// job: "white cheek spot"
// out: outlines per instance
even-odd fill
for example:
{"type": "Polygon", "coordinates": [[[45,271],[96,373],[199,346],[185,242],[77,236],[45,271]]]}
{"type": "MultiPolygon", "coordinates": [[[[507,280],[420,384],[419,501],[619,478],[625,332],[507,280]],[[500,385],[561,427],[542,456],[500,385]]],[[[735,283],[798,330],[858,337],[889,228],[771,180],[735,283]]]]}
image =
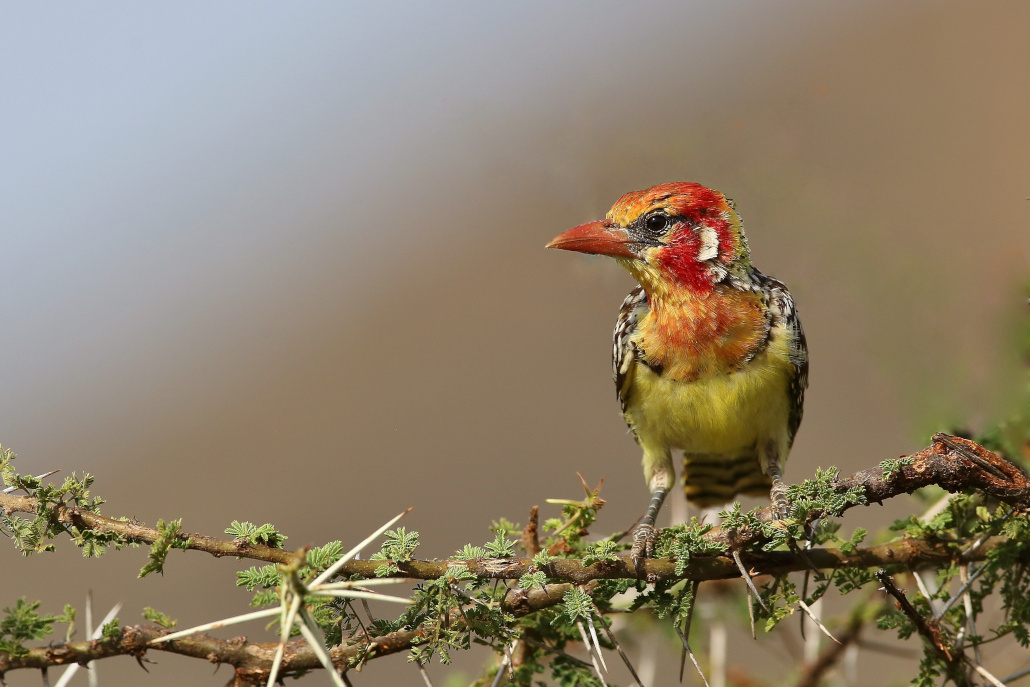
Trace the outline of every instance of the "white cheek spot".
{"type": "Polygon", "coordinates": [[[699,230],[699,236],[701,243],[697,258],[698,261],[707,261],[718,257],[719,240],[716,232],[712,227],[702,226],[699,230]]]}

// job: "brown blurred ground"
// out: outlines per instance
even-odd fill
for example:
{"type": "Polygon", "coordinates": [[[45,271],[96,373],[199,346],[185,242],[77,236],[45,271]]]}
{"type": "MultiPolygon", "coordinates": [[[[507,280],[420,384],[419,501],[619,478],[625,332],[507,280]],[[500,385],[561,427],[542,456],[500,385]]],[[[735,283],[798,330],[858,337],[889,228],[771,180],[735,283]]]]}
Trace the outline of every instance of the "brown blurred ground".
{"type": "MultiPolygon", "coordinates": [[[[1019,286],[1028,274],[1030,169],[1029,5],[1011,4],[928,4],[867,14],[743,63],[708,106],[670,83],[652,83],[644,72],[624,76],[639,87],[620,94],[576,89],[555,115],[507,119],[499,112],[466,112],[444,145],[413,151],[368,209],[337,208],[335,222],[413,226],[430,238],[409,251],[393,237],[369,248],[372,264],[390,269],[354,276],[325,269],[326,256],[286,256],[248,309],[192,326],[192,343],[168,364],[146,357],[123,361],[109,386],[67,380],[52,403],[2,438],[20,454],[21,467],[100,472],[95,491],[110,501],[105,512],[147,521],[183,516],[186,530],[217,534],[233,519],[276,523],[292,545],[356,539],[402,508],[415,507],[405,524],[422,532],[421,556],[445,557],[466,541],[484,542],[490,520],[503,516],[519,521],[546,498],[578,495],[577,470],[590,482],[606,478],[599,533],[623,529],[637,519],[646,498],[636,448],[620,420],[608,371],[611,327],[630,280],[613,263],[544,251],[543,243],[566,227],[601,215],[621,193],[663,181],[688,178],[719,188],[738,201],[756,265],[788,283],[801,310],[812,355],[811,389],[787,477],[801,479],[822,464],[850,471],[916,449],[923,435],[954,418],[982,424],[999,415],[1020,388],[1004,333],[1023,306],[1019,286]]],[[[179,618],[180,627],[239,612],[249,595],[232,589],[234,563],[193,554],[170,557],[166,576],[135,582],[143,551],[83,562],[73,550],[22,560],[8,547],[0,549],[2,605],[25,593],[54,610],[93,589],[100,605],[124,601],[123,624],[148,604],[179,618]]],[[[157,654],[147,677],[128,659],[101,664],[102,684],[220,684],[229,674],[195,662],[157,654]]],[[[784,672],[791,661],[775,640],[763,636],[729,661],[784,672]]],[[[417,684],[418,675],[400,659],[376,661],[356,684],[417,684]]],[[[860,663],[859,683],[878,686],[908,674],[911,666],[877,656],[860,663]]],[[[899,504],[850,517],[847,526],[878,527],[912,505],[899,504]]],[[[661,658],[658,684],[672,684],[674,654],[661,658]]],[[[1026,655],[996,658],[998,675],[1023,665],[1026,655]]],[[[678,59],[674,47],[651,46],[656,61],[678,59]]],[[[38,676],[13,674],[8,685],[36,684],[38,676]]],[[[323,248],[347,252],[346,241],[329,239],[323,248]]]]}

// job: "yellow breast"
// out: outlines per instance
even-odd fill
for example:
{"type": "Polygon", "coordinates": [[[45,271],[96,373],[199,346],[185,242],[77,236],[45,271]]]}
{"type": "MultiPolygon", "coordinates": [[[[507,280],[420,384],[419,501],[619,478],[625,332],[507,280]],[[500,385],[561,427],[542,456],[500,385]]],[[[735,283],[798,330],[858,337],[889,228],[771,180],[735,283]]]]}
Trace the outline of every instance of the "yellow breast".
{"type": "Polygon", "coordinates": [[[789,345],[785,330],[774,328],[764,349],[739,369],[708,369],[702,374],[686,378],[678,378],[664,370],[657,372],[638,360],[632,377],[625,414],[642,445],[662,445],[692,453],[737,454],[771,440],[784,449],[781,455],[786,455],[790,406],[789,383],[794,371],[789,358],[789,345]]]}

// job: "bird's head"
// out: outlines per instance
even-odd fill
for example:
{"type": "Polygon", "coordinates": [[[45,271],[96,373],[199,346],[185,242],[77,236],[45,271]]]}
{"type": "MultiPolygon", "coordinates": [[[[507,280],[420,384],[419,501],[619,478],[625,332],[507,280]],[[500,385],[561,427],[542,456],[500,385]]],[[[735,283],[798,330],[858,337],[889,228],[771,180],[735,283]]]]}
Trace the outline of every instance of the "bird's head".
{"type": "Polygon", "coordinates": [[[717,282],[749,268],[749,251],[739,217],[729,200],[721,193],[696,183],[675,182],[625,194],[615,204],[604,219],[577,226],[555,237],[546,247],[612,256],[628,269],[651,297],[682,289],[708,292],[717,282]]]}

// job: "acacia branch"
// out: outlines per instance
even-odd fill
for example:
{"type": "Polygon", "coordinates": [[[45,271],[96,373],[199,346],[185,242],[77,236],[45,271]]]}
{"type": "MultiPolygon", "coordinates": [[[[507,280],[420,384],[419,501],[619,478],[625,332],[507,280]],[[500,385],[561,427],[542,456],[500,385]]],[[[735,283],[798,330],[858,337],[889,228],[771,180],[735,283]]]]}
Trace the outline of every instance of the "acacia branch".
{"type": "Polygon", "coordinates": [[[935,485],[953,493],[961,493],[970,489],[975,489],[1017,508],[1024,509],[1030,506],[1030,481],[1020,468],[975,442],[964,438],[939,433],[934,436],[930,446],[906,458],[912,459],[912,464],[902,466],[888,478],[884,477],[882,469],[874,468],[858,472],[850,477],[836,482],[837,489],[844,490],[856,486],[864,488],[869,503],[878,503],[904,493],[909,493],[926,486],[935,485]]]}
{"type": "MultiPolygon", "coordinates": [[[[834,487],[839,493],[858,486],[864,490],[868,503],[877,503],[933,484],[956,494],[974,488],[1022,510],[1030,506],[1030,479],[1017,467],[971,440],[937,433],[931,446],[906,458],[912,461],[888,476],[878,466],[835,481],[834,487]]],[[[926,562],[955,556],[938,548],[912,543],[896,547],[865,549],[866,560],[857,560],[834,549],[816,549],[805,552],[818,567],[837,567],[845,565],[877,566],[897,562],[926,562]]],[[[217,557],[233,556],[273,563],[291,563],[300,553],[239,540],[224,540],[200,534],[180,532],[176,537],[178,548],[205,552],[217,557]]],[[[115,520],[63,504],[50,506],[49,518],[68,526],[121,536],[126,542],[155,543],[161,532],[132,521],[115,520]]],[[[638,578],[637,570],[623,557],[618,562],[583,566],[579,560],[558,560],[545,568],[549,575],[563,581],[580,583],[601,578],[638,578]]],[[[516,579],[534,568],[530,559],[481,559],[462,561],[477,578],[516,579]]],[[[807,568],[807,563],[791,552],[751,553],[747,560],[770,574],[807,568]]],[[[700,558],[683,577],[696,580],[720,579],[738,576],[731,561],[700,558]]],[[[760,532],[715,528],[706,537],[740,549],[762,540],[760,532]]],[[[446,570],[447,563],[414,561],[400,564],[399,577],[437,578],[446,570]]],[[[38,505],[36,498],[0,493],[0,509],[5,513],[37,513],[38,505]]],[[[641,568],[647,580],[668,580],[674,566],[667,561],[649,560],[641,568]]],[[[373,577],[379,563],[352,561],[339,572],[373,577]]],[[[772,509],[762,509],[759,516],[772,521],[772,509]]]]}
{"type": "MultiPolygon", "coordinates": [[[[207,660],[212,663],[231,665],[235,670],[232,685],[266,684],[279,642],[250,642],[244,637],[225,640],[202,634],[155,644],[149,643],[169,633],[166,629],[151,625],[137,625],[122,628],[117,637],[31,649],[22,654],[12,655],[0,652],[0,676],[9,671],[21,669],[38,669],[75,663],[86,665],[90,661],[127,654],[142,660],[147,651],[162,651],[207,660]]],[[[357,637],[329,650],[334,666],[345,672],[353,663],[409,650],[426,636],[427,623],[411,630],[403,630],[373,637],[357,637]]],[[[573,585],[557,584],[526,593],[508,594],[503,603],[503,608],[516,617],[521,617],[561,603],[564,594],[573,585]]],[[[323,668],[318,657],[303,640],[298,638],[288,642],[282,661],[281,675],[323,668]]],[[[460,612],[455,610],[449,619],[452,626],[461,627],[465,624],[460,612]]],[[[597,586],[588,585],[582,589],[590,595],[597,586]]]]}
{"type": "MultiPolygon", "coordinates": [[[[696,555],[678,576],[674,561],[649,559],[639,568],[626,557],[584,565],[583,560],[559,559],[538,567],[528,558],[447,561],[396,561],[395,577],[429,579],[444,577],[449,566],[462,565],[478,579],[512,580],[542,569],[550,582],[541,590],[511,589],[503,604],[517,618],[557,604],[571,585],[585,585],[589,594],[598,580],[636,578],[642,574],[649,582],[682,579],[701,581],[739,577],[739,570],[729,555],[696,555]]],[[[934,484],[955,493],[974,488],[1022,510],[1030,504],[1030,482],[1021,470],[970,440],[938,434],[931,446],[909,457],[910,461],[888,475],[878,466],[832,483],[839,493],[859,486],[870,504],[934,484]]],[[[201,635],[152,646],[147,643],[167,632],[149,625],[125,627],[117,638],[34,649],[19,655],[0,654],[0,675],[9,670],[53,666],[127,654],[141,658],[147,650],[169,651],[234,666],[237,684],[252,684],[267,678],[277,643],[253,643],[243,639],[223,640],[201,635]]],[[[772,575],[814,568],[908,566],[949,561],[965,562],[983,560],[988,553],[1009,540],[1004,537],[992,537],[972,548],[968,542],[929,541],[907,538],[874,547],[856,548],[850,554],[834,548],[765,552],[745,549],[763,541],[761,532],[714,529],[705,536],[727,544],[744,558],[747,568],[772,575]]],[[[44,511],[52,521],[81,530],[116,534],[125,542],[155,543],[162,533],[137,523],[111,519],[64,504],[54,504],[44,511]]],[[[197,534],[179,533],[176,547],[206,552],[217,557],[229,555],[272,563],[295,563],[300,553],[238,540],[224,540],[197,534]]],[[[424,626],[376,637],[350,640],[330,651],[335,664],[343,670],[351,661],[405,651],[423,639],[424,626]]],[[[302,641],[292,641],[282,666],[289,673],[320,668],[318,658],[302,641]]],[[[0,494],[0,508],[7,515],[15,512],[38,513],[40,503],[33,497],[0,494]]],[[[351,560],[339,570],[339,574],[372,578],[384,562],[351,560]]],[[[463,623],[460,612],[448,619],[453,624],[463,623]]]]}
{"type": "MultiPolygon", "coordinates": [[[[866,568],[899,565],[915,566],[950,561],[971,562],[984,560],[988,552],[1007,541],[1006,537],[996,536],[988,539],[968,553],[961,553],[972,541],[945,542],[906,538],[872,547],[856,548],[850,555],[838,548],[820,547],[805,550],[803,557],[792,551],[745,551],[740,554],[748,568],[772,575],[817,568],[862,567],[866,568]]],[[[554,582],[580,584],[596,580],[638,578],[638,568],[628,556],[612,560],[585,565],[582,559],[557,559],[538,567],[530,558],[488,558],[442,561],[415,560],[393,563],[399,570],[393,578],[436,579],[446,576],[449,566],[462,565],[478,579],[516,580],[529,573],[541,570],[554,582]]],[[[676,575],[676,562],[666,559],[647,559],[641,566],[643,578],[651,582],[684,579],[703,581],[737,578],[740,574],[735,562],[728,556],[698,556],[693,557],[683,573],[676,575]]],[[[200,535],[181,534],[193,550],[205,551],[217,556],[231,555],[276,563],[295,561],[298,554],[281,549],[217,539],[200,535]]],[[[351,560],[339,569],[340,576],[354,575],[365,578],[376,578],[378,569],[387,563],[381,561],[351,560]]],[[[158,534],[155,530],[90,514],[90,520],[104,526],[128,526],[135,533],[134,540],[151,543],[158,534]]],[[[24,502],[32,499],[14,496],[24,502]]]]}
{"type": "MultiPolygon", "coordinates": [[[[109,518],[65,504],[60,504],[49,507],[49,518],[66,526],[103,534],[116,534],[127,543],[139,543],[152,544],[160,538],[160,532],[156,529],[147,527],[133,520],[125,521],[109,518]]],[[[177,548],[206,552],[216,557],[229,556],[259,560],[271,563],[289,563],[297,558],[298,553],[259,544],[252,544],[244,540],[224,540],[200,534],[179,532],[176,536],[177,548]]],[[[16,512],[37,514],[38,510],[37,498],[0,493],[0,508],[6,516],[16,512]]]]}
{"type": "MultiPolygon", "coordinates": [[[[1030,480],[1020,468],[971,440],[938,432],[932,439],[931,445],[917,453],[900,457],[906,463],[888,475],[880,466],[857,472],[848,477],[835,479],[833,487],[839,494],[856,487],[863,490],[867,504],[878,503],[903,494],[909,494],[926,486],[937,486],[951,493],[962,493],[971,489],[976,489],[1020,510],[1030,508],[1030,480]]],[[[715,529],[707,536],[735,548],[744,548],[762,540],[761,532],[715,529]]],[[[760,519],[772,522],[776,517],[771,507],[760,510],[760,519]]],[[[822,513],[814,512],[809,515],[809,522],[821,517],[822,513]]],[[[845,506],[843,510],[849,510],[858,504],[845,506]]]]}

